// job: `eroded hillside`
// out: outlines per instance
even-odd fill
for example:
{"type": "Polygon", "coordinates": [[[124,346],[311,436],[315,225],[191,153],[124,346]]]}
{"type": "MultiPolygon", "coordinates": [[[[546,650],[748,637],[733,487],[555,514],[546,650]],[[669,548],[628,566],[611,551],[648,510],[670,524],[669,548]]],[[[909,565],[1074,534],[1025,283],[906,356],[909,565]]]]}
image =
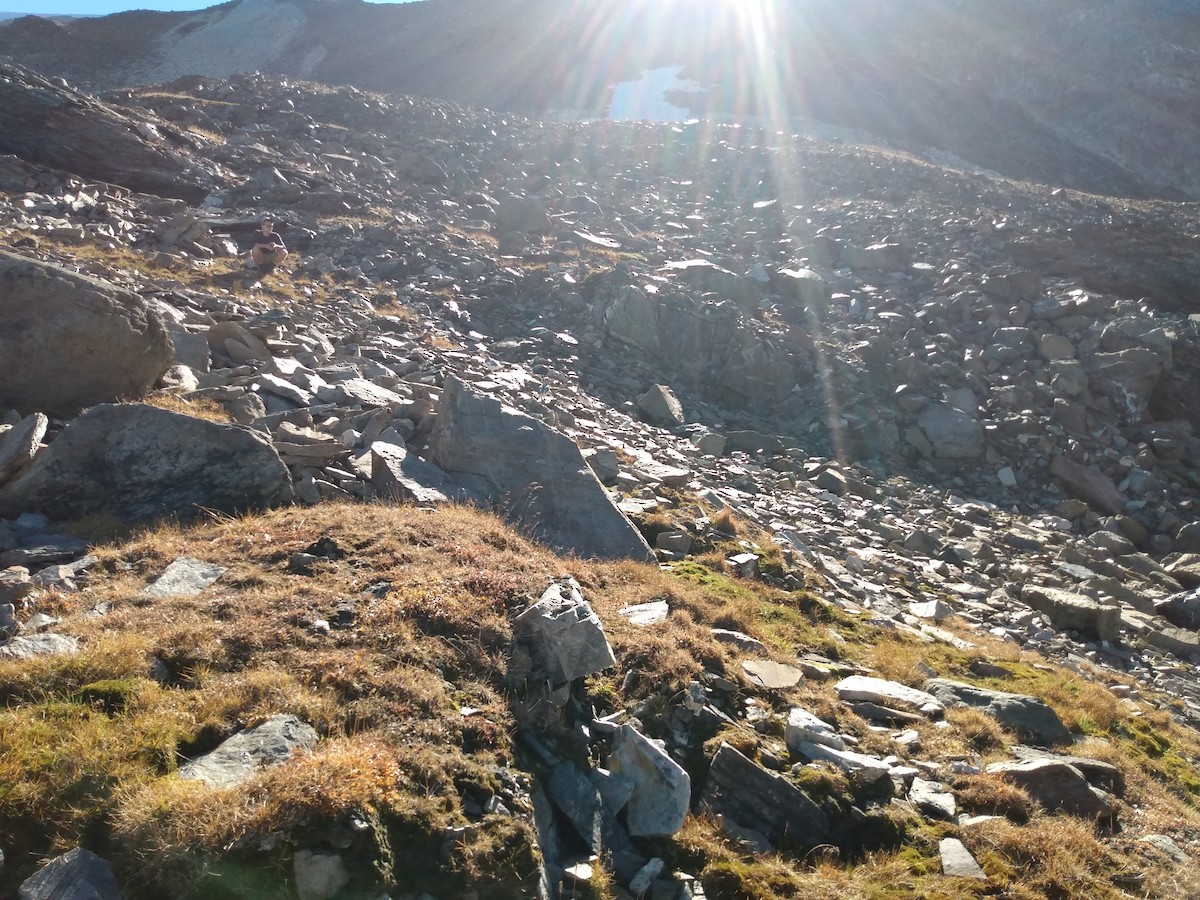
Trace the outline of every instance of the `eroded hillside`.
{"type": "Polygon", "coordinates": [[[1198,223],[1190,205],[1140,203],[964,173],[894,152],[743,127],[544,123],[460,106],[261,76],[184,80],[95,99],[9,67],[3,108],[44,111],[13,120],[24,142],[56,153],[0,157],[0,404],[0,577],[4,771],[0,824],[6,890],[35,891],[78,871],[104,896],[274,896],[1037,897],[1193,896],[1197,846],[1200,545],[1194,294],[1198,223]],[[262,215],[271,213],[292,253],[273,273],[247,269],[245,255],[262,215]],[[83,140],[40,141],[69,112],[83,140]]]}

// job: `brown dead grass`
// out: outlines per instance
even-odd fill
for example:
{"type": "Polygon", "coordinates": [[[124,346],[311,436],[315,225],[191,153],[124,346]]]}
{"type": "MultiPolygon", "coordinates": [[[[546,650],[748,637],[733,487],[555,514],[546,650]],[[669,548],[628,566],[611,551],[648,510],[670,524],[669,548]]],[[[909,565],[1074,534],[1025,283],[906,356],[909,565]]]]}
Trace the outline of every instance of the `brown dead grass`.
{"type": "MultiPolygon", "coordinates": [[[[789,693],[759,690],[741,675],[744,653],[713,638],[712,627],[740,630],[764,641],[767,656],[785,663],[807,653],[874,663],[874,673],[921,686],[928,665],[940,674],[980,683],[969,671],[974,654],[997,654],[1012,674],[988,686],[1039,694],[1058,706],[1077,704],[1074,721],[1104,735],[1075,751],[1111,761],[1125,773],[1128,828],[1173,834],[1184,846],[1200,826],[1200,797],[1189,790],[1188,768],[1200,755],[1200,740],[1164,713],[1112,703],[1104,689],[978,638],[980,650],[966,651],[868,627],[810,589],[790,592],[735,579],[691,559],[667,569],[631,563],[586,563],[557,557],[476,510],[332,504],[117,533],[95,551],[100,560],[84,594],[50,594],[39,602],[84,642],[80,654],[0,665],[0,840],[10,860],[6,878],[23,878],[37,859],[86,841],[111,851],[135,898],[177,895],[227,852],[279,834],[288,837],[364,805],[413,853],[429,891],[451,895],[502,870],[508,885],[520,883],[533,856],[521,824],[471,823],[473,839],[455,844],[447,862],[434,836],[467,823],[456,783],[488,783],[496,767],[520,763],[512,736],[525,714],[506,676],[512,617],[559,575],[574,575],[607,629],[619,666],[590,678],[589,688],[601,714],[638,705],[647,733],[665,734],[672,700],[692,682],[722,675],[738,686],[731,710],[752,701],[774,715],[757,731],[741,728],[718,735],[752,753],[760,744],[782,753],[782,724],[790,705],[803,706],[860,740],[859,749],[884,755],[894,751],[891,731],[873,729],[836,700],[834,680],[804,682],[789,693]],[[180,761],[206,751],[232,733],[285,711],[314,724],[322,738],[318,751],[218,796],[174,775],[180,761]],[[224,578],[196,597],[149,601],[139,592],[179,555],[227,566],[224,578]],[[345,553],[304,576],[288,572],[289,558],[326,536],[345,553]],[[619,609],[661,598],[671,610],[666,622],[647,628],[630,624],[619,609]],[[348,598],[355,601],[355,621],[323,635],[312,627],[348,598]],[[86,615],[102,602],[108,615],[86,615]]],[[[1162,898],[1191,877],[1133,844],[1102,839],[1081,823],[1040,817],[1020,791],[982,776],[955,784],[964,810],[1033,817],[1026,830],[1002,824],[964,835],[992,877],[987,887],[943,883],[937,867],[936,836],[911,824],[906,847],[853,860],[744,857],[707,819],[690,819],[683,832],[657,849],[673,865],[699,875],[713,897],[963,898],[985,890],[1006,896],[1113,897],[1112,878],[1138,865],[1162,898]]],[[[950,710],[947,727],[921,725],[922,759],[999,756],[1013,739],[976,710],[950,710]]]]}
{"type": "Polygon", "coordinates": [[[176,413],[223,424],[232,422],[232,418],[223,406],[214,400],[204,398],[192,400],[185,399],[174,392],[160,391],[146,397],[142,402],[154,407],[176,413]]]}

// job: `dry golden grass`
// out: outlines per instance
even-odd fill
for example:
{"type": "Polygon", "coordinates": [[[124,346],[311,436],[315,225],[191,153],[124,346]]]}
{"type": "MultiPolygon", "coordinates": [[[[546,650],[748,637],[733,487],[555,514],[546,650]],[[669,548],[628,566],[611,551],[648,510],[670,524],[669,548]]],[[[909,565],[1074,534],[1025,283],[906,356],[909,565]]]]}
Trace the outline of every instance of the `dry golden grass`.
{"type": "Polygon", "coordinates": [[[205,398],[194,400],[188,400],[173,392],[159,391],[148,396],[142,401],[148,405],[176,413],[219,423],[228,423],[233,420],[222,405],[213,400],[205,398]]]}
{"type": "MultiPolygon", "coordinates": [[[[920,686],[926,664],[940,674],[981,683],[969,670],[976,654],[1002,660],[1012,675],[988,686],[1038,694],[1100,736],[1075,752],[1114,762],[1125,775],[1128,827],[1174,835],[1183,844],[1200,824],[1200,783],[1189,762],[1200,757],[1198,736],[1146,707],[1138,717],[1100,688],[985,640],[972,652],[868,627],[810,590],[790,592],[736,579],[691,559],[668,569],[634,563],[565,561],[475,509],[328,504],[197,523],[130,530],[77,522],[77,533],[109,534],[84,594],[52,593],[38,602],[84,642],[77,655],[0,663],[0,842],[10,859],[5,878],[23,878],[36,860],[84,841],[110,851],[133,898],[181,895],[229,865],[253,866],[241,849],[276,840],[283,855],[309,830],[364,808],[396,862],[417,872],[424,890],[449,895],[473,885],[486,896],[510,897],[536,864],[525,821],[468,820],[459,787],[493,782],[495,767],[521,765],[512,734],[534,717],[507,676],[512,616],[541,593],[550,577],[573,575],[604,623],[619,665],[588,680],[600,714],[640,704],[644,728],[654,737],[666,733],[672,698],[708,673],[726,677],[771,717],[758,732],[742,726],[718,735],[752,755],[760,745],[782,753],[782,720],[791,705],[803,706],[860,740],[859,749],[883,755],[895,751],[889,730],[872,729],[836,699],[833,680],[805,682],[788,693],[757,689],[741,674],[743,652],[712,637],[713,627],[741,630],[765,642],[767,655],[784,663],[809,652],[873,663],[875,673],[920,686]],[[177,778],[176,766],[276,713],[294,713],[319,730],[319,750],[218,795],[177,778]],[[183,554],[228,567],[222,579],[197,597],[148,601],[140,591],[183,554]],[[289,558],[326,536],[345,553],[304,576],[288,572],[289,558]],[[667,621],[647,629],[619,615],[621,607],[663,598],[671,608],[667,621]],[[356,620],[325,635],[312,629],[346,599],[356,600],[356,620]],[[469,825],[447,851],[442,835],[469,825]],[[85,614],[100,602],[109,605],[105,617],[85,614]]],[[[1115,896],[1112,879],[1138,866],[1159,897],[1184,896],[1191,877],[1136,843],[1097,836],[1087,824],[1033,815],[1027,830],[1002,824],[964,834],[992,877],[987,886],[945,882],[939,873],[935,840],[950,827],[897,821],[908,836],[903,848],[844,860],[823,855],[746,857],[708,819],[692,818],[678,836],[654,848],[673,866],[696,873],[712,897],[965,898],[988,892],[1009,896],[1115,896]]],[[[950,710],[947,728],[921,725],[922,759],[998,758],[1013,739],[976,710],[950,710]]],[[[963,809],[1023,818],[1033,807],[1020,790],[980,777],[955,784],[963,809]]],[[[837,773],[809,769],[796,777],[806,789],[842,804],[853,794],[837,773]]]]}

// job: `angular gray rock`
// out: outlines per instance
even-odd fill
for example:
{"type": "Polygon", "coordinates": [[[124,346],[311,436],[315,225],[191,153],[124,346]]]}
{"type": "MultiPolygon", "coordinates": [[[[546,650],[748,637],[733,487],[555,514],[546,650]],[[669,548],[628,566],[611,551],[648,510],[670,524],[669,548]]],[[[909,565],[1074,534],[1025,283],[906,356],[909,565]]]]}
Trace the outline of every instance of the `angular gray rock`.
{"type": "Polygon", "coordinates": [[[945,459],[976,459],[983,453],[983,426],[967,413],[947,403],[936,403],[925,407],[917,417],[917,422],[932,448],[934,457],[945,459]]]}
{"type": "Polygon", "coordinates": [[[939,843],[939,851],[944,876],[957,877],[981,880],[986,880],[987,876],[974,857],[961,841],[956,838],[944,838],[939,843]]]}
{"type": "Polygon", "coordinates": [[[8,153],[44,165],[51,166],[95,180],[121,185],[137,191],[199,203],[209,193],[203,173],[188,164],[157,132],[146,113],[141,121],[96,99],[53,82],[17,65],[0,65],[0,153],[8,153]]]}
{"type": "Polygon", "coordinates": [[[1153,607],[1155,614],[1161,616],[1173,625],[1179,628],[1194,630],[1200,630],[1200,586],[1187,591],[1175,593],[1154,603],[1153,607]]]}
{"type": "Polygon", "coordinates": [[[159,598],[194,596],[217,581],[226,569],[215,564],[188,557],[180,557],[171,562],[159,577],[142,591],[143,596],[159,598]]]}
{"type": "Polygon", "coordinates": [[[957,812],[955,796],[945,784],[938,782],[915,777],[909,791],[908,799],[926,816],[933,819],[952,820],[957,812]]]}
{"type": "Polygon", "coordinates": [[[1046,614],[1058,628],[1075,631],[1093,639],[1113,641],[1118,639],[1120,626],[1120,607],[1115,604],[1104,603],[1092,597],[1048,586],[1026,584],[1021,587],[1021,599],[1025,604],[1046,614]]]}
{"type": "Polygon", "coordinates": [[[542,422],[469,389],[461,380],[447,377],[430,439],[431,460],[480,498],[502,505],[509,519],[549,546],[585,557],[653,559],[652,551],[641,535],[615,505],[584,460],[577,445],[565,435],[554,431],[542,422]]]}
{"type": "Polygon", "coordinates": [[[1064,456],[1057,456],[1051,462],[1049,471],[1070,493],[1102,512],[1117,515],[1123,512],[1127,499],[1120,493],[1112,479],[1105,475],[1073,461],[1064,456]]]}
{"type": "Polygon", "coordinates": [[[20,409],[66,415],[93,404],[144,396],[173,363],[174,352],[163,322],[138,295],[90,277],[0,250],[0,363],[0,402],[20,409]]]}
{"type": "Polygon", "coordinates": [[[314,729],[293,715],[281,714],[273,717],[255,727],[232,736],[212,751],[180,767],[179,774],[183,778],[200,780],[215,788],[228,788],[247,780],[260,769],[279,765],[287,761],[298,750],[311,751],[316,745],[317,735],[314,729]]]}
{"type": "Polygon", "coordinates": [[[835,688],[839,698],[845,701],[866,701],[886,705],[898,705],[903,709],[910,709],[931,717],[940,717],[944,712],[944,705],[940,700],[928,692],[909,687],[900,683],[867,676],[853,675],[840,680],[835,688]]]}
{"type": "Polygon", "coordinates": [[[833,726],[804,709],[794,706],[789,712],[785,729],[785,741],[789,749],[797,753],[802,742],[810,742],[824,744],[839,750],[845,749],[845,743],[837,733],[833,726]]]}
{"type": "Polygon", "coordinates": [[[1071,734],[1056,713],[1040,699],[1018,694],[991,690],[946,679],[931,679],[925,683],[925,689],[948,706],[963,705],[982,710],[1004,727],[1013,730],[1021,739],[1048,746],[1071,741],[1071,734]]]}
{"type": "Polygon", "coordinates": [[[461,489],[439,468],[410,452],[403,445],[376,440],[370,447],[371,483],[377,497],[398,501],[405,501],[423,505],[431,505],[447,503],[461,493],[461,489]]]}
{"type": "Polygon", "coordinates": [[[637,399],[637,407],[653,422],[668,427],[683,425],[685,418],[681,404],[669,387],[661,384],[655,384],[644,394],[637,399]]]}
{"type": "Polygon", "coordinates": [[[551,584],[537,602],[517,616],[514,622],[514,634],[518,637],[527,636],[532,641],[534,659],[552,684],[560,685],[605,669],[615,664],[615,657],[599,619],[583,597],[578,585],[572,577],[564,581],[551,584]]]}
{"type": "Polygon", "coordinates": [[[764,769],[728,744],[723,743],[713,758],[700,802],[701,806],[714,814],[723,816],[740,826],[762,834],[777,848],[810,848],[831,842],[834,836],[831,822],[822,808],[784,776],[764,769]]]}
{"type": "Polygon", "coordinates": [[[15,515],[28,511],[71,518],[102,511],[125,522],[146,522],[162,516],[177,516],[186,521],[206,509],[230,513],[285,502],[293,497],[289,473],[266,437],[245,427],[215,423],[140,404],[94,406],[73,422],[19,475],[0,489],[0,515],[15,515]]]}
{"type": "Polygon", "coordinates": [[[671,836],[682,827],[689,808],[691,784],[687,771],[667,755],[660,742],[651,741],[630,725],[622,725],[614,737],[613,751],[608,758],[608,767],[614,773],[632,781],[634,786],[626,806],[628,832],[633,836],[671,836]]]}
{"type": "Polygon", "coordinates": [[[59,634],[37,634],[26,636],[19,636],[0,644],[0,658],[17,659],[24,659],[37,656],[49,656],[74,653],[78,650],[78,638],[59,634]]]}
{"type": "Polygon", "coordinates": [[[52,860],[24,881],[18,889],[19,900],[121,900],[122,894],[110,864],[91,851],[81,847],[77,847],[52,860]]]}
{"type": "Polygon", "coordinates": [[[48,425],[48,418],[40,412],[28,416],[15,426],[8,430],[0,433],[0,486],[32,460],[45,433],[48,425]]]}
{"type": "Polygon", "coordinates": [[[1090,784],[1080,769],[1065,761],[1051,758],[1042,758],[989,764],[985,769],[986,773],[1000,775],[1026,790],[1034,800],[1051,813],[1059,811],[1089,819],[1107,818],[1116,816],[1115,800],[1109,793],[1090,784]]]}

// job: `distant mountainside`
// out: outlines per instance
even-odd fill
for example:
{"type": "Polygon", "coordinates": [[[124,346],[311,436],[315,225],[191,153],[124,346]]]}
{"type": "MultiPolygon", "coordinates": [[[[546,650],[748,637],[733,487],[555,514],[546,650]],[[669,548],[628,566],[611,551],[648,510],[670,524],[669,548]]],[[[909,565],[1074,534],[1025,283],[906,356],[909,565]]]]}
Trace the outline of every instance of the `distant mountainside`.
{"type": "Polygon", "coordinates": [[[708,90],[682,98],[696,113],[788,130],[813,120],[870,135],[899,148],[939,150],[1005,176],[1136,198],[1200,199],[1200,3],[1190,0],[903,0],[764,0],[734,4],[712,0],[439,0],[393,5],[366,4],[360,0],[234,0],[197,13],[132,12],[65,23],[25,16],[0,29],[0,56],[93,90],[167,81],[189,74],[223,76],[253,70],[392,93],[426,96],[527,113],[603,114],[614,83],[637,78],[644,69],[675,65],[708,90]]]}

